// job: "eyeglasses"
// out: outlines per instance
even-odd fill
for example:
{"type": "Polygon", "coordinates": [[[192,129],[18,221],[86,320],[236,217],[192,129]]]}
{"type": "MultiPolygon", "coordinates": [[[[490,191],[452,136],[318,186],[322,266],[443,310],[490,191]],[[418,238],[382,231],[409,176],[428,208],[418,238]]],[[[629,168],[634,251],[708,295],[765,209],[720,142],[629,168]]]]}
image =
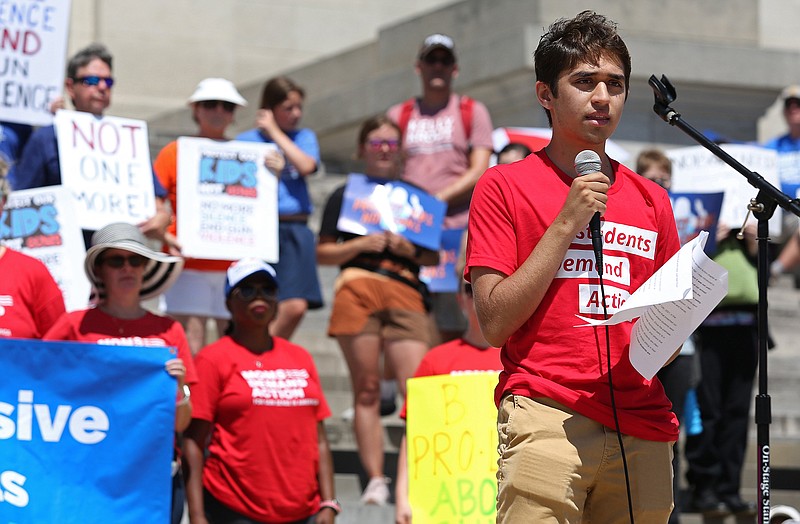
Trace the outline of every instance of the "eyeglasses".
{"type": "Polygon", "coordinates": [[[455,58],[451,55],[447,54],[433,55],[435,54],[430,54],[422,58],[424,62],[429,65],[441,64],[444,66],[451,66],[455,64],[455,58]]]}
{"type": "Polygon", "coordinates": [[[114,79],[111,77],[104,77],[93,75],[88,76],[78,77],[73,80],[80,82],[85,86],[98,86],[101,81],[105,83],[106,87],[110,89],[114,84],[114,79]]]}
{"type": "Polygon", "coordinates": [[[140,255],[135,254],[128,256],[116,255],[104,257],[97,264],[103,264],[115,269],[119,269],[123,267],[126,262],[132,267],[135,268],[142,267],[149,260],[145,257],[140,255]]]}
{"type": "Polygon", "coordinates": [[[371,139],[366,142],[369,148],[374,151],[379,151],[385,146],[391,151],[397,151],[400,146],[400,139],[371,139]]]}
{"type": "Polygon", "coordinates": [[[274,300],[277,294],[277,290],[273,287],[256,286],[247,284],[245,284],[235,288],[232,293],[236,295],[243,300],[248,301],[254,300],[259,296],[266,300],[274,300]]]}
{"type": "Polygon", "coordinates": [[[236,104],[227,101],[213,100],[205,100],[198,103],[205,109],[211,110],[215,109],[220,105],[222,105],[223,110],[227,112],[233,112],[236,106],[236,104]]]}

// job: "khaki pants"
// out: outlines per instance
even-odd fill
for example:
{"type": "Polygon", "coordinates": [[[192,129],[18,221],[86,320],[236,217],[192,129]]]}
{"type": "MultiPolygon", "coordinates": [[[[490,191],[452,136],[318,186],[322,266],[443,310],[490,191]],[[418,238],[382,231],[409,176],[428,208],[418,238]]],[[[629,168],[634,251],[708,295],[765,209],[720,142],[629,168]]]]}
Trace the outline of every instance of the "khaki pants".
{"type": "MultiPolygon", "coordinates": [[[[629,523],[628,502],[622,458],[616,432],[547,398],[532,399],[508,394],[502,401],[498,412],[499,453],[497,523],[593,523],[600,524],[629,523]]],[[[622,435],[630,479],[632,503],[635,521],[640,524],[655,524],[667,522],[673,506],[671,461],[673,442],[654,442],[622,435]]]]}

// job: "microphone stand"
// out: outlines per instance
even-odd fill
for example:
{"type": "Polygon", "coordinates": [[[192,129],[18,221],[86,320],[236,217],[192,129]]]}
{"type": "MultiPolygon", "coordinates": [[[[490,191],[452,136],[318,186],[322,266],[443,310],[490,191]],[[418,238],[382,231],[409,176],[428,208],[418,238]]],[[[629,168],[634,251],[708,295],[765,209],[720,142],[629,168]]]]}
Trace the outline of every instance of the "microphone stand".
{"type": "Polygon", "coordinates": [[[758,254],[757,258],[758,292],[757,326],[758,334],[758,393],[755,398],[755,419],[757,427],[758,517],[757,524],[768,524],[770,516],[771,475],[770,464],[769,428],[771,422],[771,400],[768,394],[767,365],[768,337],[767,333],[768,319],[768,308],[767,291],[769,275],[768,260],[769,220],[778,206],[795,215],[800,217],[800,200],[792,199],[772,185],[756,172],[750,171],[716,144],[683,120],[680,115],[668,105],[676,99],[676,90],[663,74],[660,80],[653,74],[648,82],[654,92],[655,99],[654,110],[665,122],[680,129],[731,167],[743,175],[752,186],[759,190],[756,197],[749,202],[748,209],[758,221],[758,254]]]}

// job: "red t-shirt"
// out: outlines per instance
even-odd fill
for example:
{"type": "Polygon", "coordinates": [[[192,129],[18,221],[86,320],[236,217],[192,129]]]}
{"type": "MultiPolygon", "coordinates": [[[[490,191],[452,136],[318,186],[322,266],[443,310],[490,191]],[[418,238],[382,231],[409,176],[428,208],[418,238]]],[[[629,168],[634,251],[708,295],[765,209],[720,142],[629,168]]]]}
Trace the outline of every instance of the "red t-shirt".
{"type": "MultiPolygon", "coordinates": [[[[502,368],[500,357],[500,348],[491,347],[480,348],[471,344],[462,338],[458,338],[435,347],[428,352],[420,363],[413,378],[449,374],[454,375],[493,372],[499,373],[502,368]]],[[[404,403],[399,415],[401,419],[406,419],[407,403],[404,403]]]]}
{"type": "MultiPolygon", "coordinates": [[[[407,127],[404,131],[403,144],[405,155],[403,179],[416,185],[431,194],[435,194],[460,178],[470,165],[470,148],[482,148],[491,150],[493,146],[491,135],[493,129],[489,113],[484,104],[475,101],[473,106],[470,136],[467,137],[460,105],[461,96],[452,93],[447,106],[434,113],[424,113],[420,111],[419,103],[415,103],[410,115],[407,127]]],[[[448,207],[444,223],[445,228],[466,228],[469,202],[464,203],[448,207]]],[[[386,114],[394,121],[398,123],[402,111],[403,103],[391,107],[386,114]]]]}
{"type": "Polygon", "coordinates": [[[11,249],[7,248],[0,258],[0,318],[0,337],[27,338],[41,338],[59,317],[65,313],[65,307],[62,293],[45,265],[37,259],[11,249]]]}
{"type": "Polygon", "coordinates": [[[202,349],[195,358],[201,384],[193,391],[193,417],[213,423],[214,427],[203,472],[203,485],[219,501],[251,519],[266,522],[288,522],[308,517],[318,512],[320,499],[318,477],[319,465],[318,422],[331,415],[311,354],[304,349],[283,339],[275,338],[274,349],[256,355],[226,336],[202,349]]]}
{"type": "MultiPolygon", "coordinates": [[[[575,315],[603,318],[599,281],[588,274],[594,270],[594,258],[587,225],[573,240],[558,271],[536,311],[504,344],[501,355],[503,367],[495,397],[498,403],[503,394],[512,393],[530,397],[546,397],[614,429],[608,384],[604,328],[573,327],[582,323],[575,315]]],[[[488,267],[508,275],[513,274],[528,257],[565,202],[573,178],[556,168],[542,150],[520,162],[492,167],[480,179],[474,194],[470,217],[466,277],[472,267],[488,267]]],[[[609,316],[679,249],[679,243],[668,195],[663,189],[612,160],[616,178],[608,193],[607,211],[602,222],[605,292],[609,316]]],[[[662,386],[657,379],[645,380],[631,365],[628,354],[633,321],[609,327],[615,397],[621,432],[651,441],[675,441],[678,436],[678,424],[662,386]]]]}
{"type": "Polygon", "coordinates": [[[42,339],[47,340],[59,340],[85,342],[103,345],[155,347],[176,347],[177,357],[182,359],[186,369],[185,382],[190,385],[197,384],[198,377],[182,325],[170,318],[159,316],[149,312],[139,319],[125,320],[110,316],[98,308],[94,308],[63,314],[42,339]]]}

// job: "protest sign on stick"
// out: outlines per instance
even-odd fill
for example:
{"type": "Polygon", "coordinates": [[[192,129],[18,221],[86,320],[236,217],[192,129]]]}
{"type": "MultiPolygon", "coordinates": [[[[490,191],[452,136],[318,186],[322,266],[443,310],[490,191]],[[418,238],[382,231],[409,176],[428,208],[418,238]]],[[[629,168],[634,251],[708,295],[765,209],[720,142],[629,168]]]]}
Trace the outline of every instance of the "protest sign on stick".
{"type": "Polygon", "coordinates": [[[113,117],[97,117],[89,113],[63,110],[57,113],[54,122],[57,135],[62,182],[77,198],[76,212],[80,228],[91,230],[97,230],[112,222],[125,222],[137,225],[155,215],[155,202],[152,169],[150,158],[147,125],[145,121],[113,117]]]}
{"type": "Polygon", "coordinates": [[[74,199],[73,195],[63,186],[49,186],[41,188],[12,192],[3,208],[0,220],[0,243],[38,259],[45,264],[62,292],[67,310],[71,311],[87,307],[91,287],[83,268],[85,253],[83,237],[76,221],[74,199]]]}
{"type": "Polygon", "coordinates": [[[10,0],[0,3],[0,120],[33,125],[49,125],[52,121],[52,115],[49,108],[50,102],[61,94],[64,85],[65,61],[70,14],[70,0],[10,0]]]}
{"type": "Polygon", "coordinates": [[[257,257],[272,263],[278,260],[277,178],[264,165],[265,156],[276,149],[275,145],[234,141],[220,142],[208,139],[183,137],[178,139],[177,232],[183,255],[189,257],[217,260],[235,260],[247,257],[257,257]]]}
{"type": "Polygon", "coordinates": [[[497,384],[497,372],[454,375],[441,375],[413,378],[408,381],[407,455],[408,467],[409,501],[416,524],[451,522],[467,522],[479,524],[493,524],[495,520],[497,453],[496,407],[494,403],[494,389],[497,384]]]}
{"type": "Polygon", "coordinates": [[[36,523],[95,522],[169,522],[171,503],[171,464],[173,449],[176,383],[164,370],[165,361],[174,357],[174,349],[165,347],[136,347],[0,338],[0,367],[5,373],[0,385],[0,522],[36,523]]]}

